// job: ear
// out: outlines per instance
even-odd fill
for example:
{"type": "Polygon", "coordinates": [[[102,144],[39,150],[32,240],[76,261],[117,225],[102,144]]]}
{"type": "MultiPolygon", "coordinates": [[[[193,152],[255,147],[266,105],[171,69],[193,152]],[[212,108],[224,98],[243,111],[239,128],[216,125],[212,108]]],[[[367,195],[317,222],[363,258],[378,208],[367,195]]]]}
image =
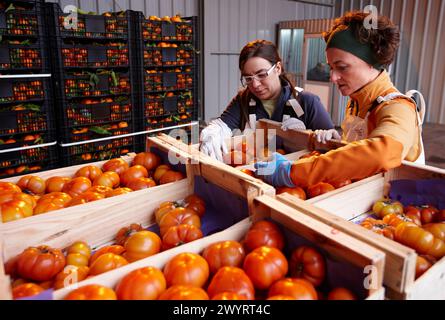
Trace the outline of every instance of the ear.
{"type": "Polygon", "coordinates": [[[282,64],[281,62],[277,62],[276,67],[275,66],[276,72],[279,74],[277,75],[281,75],[283,71],[282,64]]]}

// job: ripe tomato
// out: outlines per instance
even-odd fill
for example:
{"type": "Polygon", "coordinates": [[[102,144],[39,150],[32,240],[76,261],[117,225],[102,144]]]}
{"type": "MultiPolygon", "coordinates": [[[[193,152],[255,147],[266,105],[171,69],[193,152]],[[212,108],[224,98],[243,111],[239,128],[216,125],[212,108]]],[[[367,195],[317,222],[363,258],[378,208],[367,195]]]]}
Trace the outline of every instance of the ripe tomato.
{"type": "Polygon", "coordinates": [[[169,170],[165,172],[160,179],[159,182],[160,185],[178,181],[183,179],[186,177],[180,172],[175,171],[171,170],[169,170]]]}
{"type": "Polygon", "coordinates": [[[432,233],[434,236],[435,237],[443,241],[445,241],[445,223],[431,223],[429,224],[423,225],[423,227],[422,228],[427,231],[432,233]]]}
{"type": "Polygon", "coordinates": [[[242,245],[238,241],[223,241],[212,244],[205,248],[202,255],[208,263],[211,274],[216,273],[220,268],[226,266],[237,267],[241,267],[245,257],[245,251],[242,245]]]}
{"type": "Polygon", "coordinates": [[[416,262],[416,266],[415,279],[419,278],[422,274],[426,272],[432,265],[430,261],[424,257],[419,255],[418,254],[416,262]]]}
{"type": "Polygon", "coordinates": [[[129,193],[133,191],[129,188],[124,187],[120,188],[114,189],[110,191],[106,194],[106,198],[117,196],[129,193]]]}
{"type": "Polygon", "coordinates": [[[89,189],[92,185],[90,180],[84,177],[76,177],[66,183],[62,191],[69,194],[73,198],[83,193],[89,189]]]}
{"type": "Polygon", "coordinates": [[[201,288],[185,285],[174,285],[169,287],[165,292],[160,295],[159,300],[209,300],[207,293],[201,288]]]}
{"type": "Polygon", "coordinates": [[[156,223],[159,224],[160,220],[161,220],[162,216],[174,209],[180,207],[180,204],[176,202],[166,201],[168,202],[162,202],[159,206],[154,212],[155,216],[156,223]]]}
{"type": "Polygon", "coordinates": [[[276,296],[271,296],[266,299],[268,300],[295,300],[295,298],[291,296],[285,295],[274,295],[276,296]]]}
{"type": "Polygon", "coordinates": [[[87,191],[73,198],[66,206],[69,207],[75,206],[92,202],[103,199],[106,197],[104,195],[99,193],[91,192],[87,191]]]}
{"type": "Polygon", "coordinates": [[[139,165],[135,165],[126,170],[122,173],[120,175],[120,179],[121,185],[126,186],[130,181],[134,179],[143,177],[147,178],[148,176],[148,171],[143,166],[139,165]]]}
{"type": "Polygon", "coordinates": [[[201,222],[199,216],[192,210],[184,208],[175,208],[162,216],[159,223],[160,233],[162,237],[170,227],[175,226],[182,224],[188,224],[193,225],[198,228],[202,227],[201,226],[201,222]]]}
{"type": "Polygon", "coordinates": [[[244,261],[243,268],[246,273],[252,281],[255,288],[262,290],[268,289],[274,282],[283,278],[288,273],[288,263],[286,258],[280,250],[272,247],[263,246],[257,248],[247,255],[244,261]]]}
{"type": "Polygon", "coordinates": [[[326,271],[326,263],[324,258],[320,252],[315,249],[311,247],[305,246],[300,246],[292,252],[289,264],[290,275],[295,278],[301,278],[305,279],[310,282],[314,286],[320,286],[325,279],[326,271]]]}
{"type": "Polygon", "coordinates": [[[31,206],[27,202],[19,200],[8,201],[0,204],[0,213],[3,223],[24,218],[29,217],[33,214],[33,210],[31,206]]]}
{"type": "Polygon", "coordinates": [[[17,185],[10,182],[6,182],[0,181],[0,194],[11,193],[20,193],[23,191],[17,185]]]}
{"type": "Polygon", "coordinates": [[[205,259],[198,254],[190,253],[181,253],[169,260],[165,266],[163,271],[167,282],[167,286],[169,287],[173,285],[189,285],[197,287],[203,287],[209,276],[209,268],[205,259]]]}
{"type": "Polygon", "coordinates": [[[270,287],[268,295],[270,297],[281,295],[290,296],[297,300],[317,300],[318,297],[317,292],[312,284],[308,281],[304,279],[285,278],[277,281],[270,287]]]}
{"type": "Polygon", "coordinates": [[[86,256],[79,253],[68,253],[66,257],[66,265],[77,266],[88,266],[89,262],[89,257],[86,256]]]}
{"type": "Polygon", "coordinates": [[[21,298],[33,296],[38,294],[45,290],[45,289],[38,285],[33,283],[24,283],[14,287],[12,291],[13,299],[19,299],[21,298]]]}
{"type": "Polygon", "coordinates": [[[98,177],[103,174],[102,170],[98,167],[93,165],[89,165],[81,168],[75,173],[74,177],[83,177],[87,178],[92,181],[93,181],[98,177]]]}
{"type": "Polygon", "coordinates": [[[108,171],[95,178],[94,183],[93,181],[93,186],[102,186],[110,188],[117,188],[120,184],[120,179],[119,175],[115,172],[111,171],[108,171]]]}
{"type": "Polygon", "coordinates": [[[69,293],[64,299],[67,300],[117,300],[116,293],[110,288],[104,286],[92,284],[91,285],[87,285],[74,290],[69,293]]]}
{"type": "Polygon", "coordinates": [[[244,296],[248,300],[255,300],[255,290],[252,282],[243,270],[239,268],[235,267],[226,266],[219,269],[214,276],[211,281],[208,287],[207,291],[211,299],[218,294],[225,292],[229,292],[234,293],[238,295],[244,296]]]}
{"type": "Polygon", "coordinates": [[[155,170],[153,177],[156,182],[159,182],[164,173],[170,170],[170,166],[165,164],[161,165],[159,165],[155,170]]]}
{"type": "Polygon", "coordinates": [[[0,204],[10,201],[14,200],[21,201],[25,201],[30,207],[34,209],[36,206],[36,201],[35,196],[32,196],[28,194],[22,193],[3,193],[5,194],[0,194],[0,204]]]}
{"type": "Polygon", "coordinates": [[[162,249],[167,250],[180,245],[202,238],[203,234],[201,230],[193,225],[181,224],[181,225],[170,227],[162,237],[162,249]]]}
{"type": "Polygon", "coordinates": [[[78,266],[68,265],[60,272],[56,275],[55,280],[53,286],[55,290],[60,289],[68,286],[72,284],[77,283],[83,280],[88,276],[89,268],[86,266],[78,266]]]}
{"type": "Polygon", "coordinates": [[[298,187],[291,188],[289,187],[280,187],[276,189],[276,194],[278,195],[284,193],[288,193],[292,195],[294,195],[300,199],[305,200],[306,200],[306,194],[304,190],[302,188],[298,187]]]}
{"type": "Polygon", "coordinates": [[[112,253],[105,253],[96,258],[96,259],[90,266],[89,275],[96,275],[104,273],[110,271],[128,264],[128,261],[123,257],[119,255],[112,253]]]}
{"type": "Polygon", "coordinates": [[[91,265],[97,258],[104,254],[109,253],[113,253],[117,255],[121,255],[124,251],[125,253],[125,249],[123,246],[119,245],[109,245],[111,246],[106,246],[101,248],[95,252],[93,254],[90,258],[89,264],[91,265]]]}
{"type": "Polygon", "coordinates": [[[247,300],[247,298],[245,296],[231,292],[222,292],[213,296],[211,300],[247,300]]]}
{"type": "Polygon", "coordinates": [[[329,292],[327,299],[330,300],[357,300],[357,297],[349,290],[345,288],[339,287],[340,288],[335,288],[329,292]]]}
{"type": "Polygon", "coordinates": [[[262,220],[255,223],[251,226],[245,237],[243,242],[247,252],[249,252],[259,247],[263,246],[267,246],[276,248],[280,250],[284,249],[284,237],[281,231],[278,226],[274,223],[266,220],[262,220]]]}
{"type": "Polygon", "coordinates": [[[160,252],[162,242],[160,238],[156,233],[149,231],[144,230],[135,233],[128,238],[124,246],[126,251],[123,256],[130,262],[133,262],[153,255],[160,252]]]}
{"type": "Polygon", "coordinates": [[[134,191],[141,190],[152,187],[156,186],[156,185],[155,181],[151,178],[140,177],[142,178],[138,178],[131,180],[128,184],[127,182],[127,187],[133,190],[134,191]]]}
{"type": "Polygon", "coordinates": [[[45,181],[41,178],[37,176],[28,175],[23,177],[17,182],[17,186],[20,187],[23,192],[26,193],[34,195],[43,195],[45,192],[46,186],[45,181]]]}
{"type": "Polygon", "coordinates": [[[313,198],[315,197],[329,192],[335,190],[335,189],[331,184],[323,182],[320,182],[316,184],[309,187],[308,188],[307,192],[308,198],[313,198]]]}
{"type": "Polygon", "coordinates": [[[200,218],[204,215],[206,207],[205,201],[202,198],[195,194],[191,194],[184,199],[184,207],[193,210],[200,218]]]}
{"type": "Polygon", "coordinates": [[[394,239],[394,237],[395,227],[391,226],[392,225],[387,224],[381,220],[377,220],[372,218],[367,218],[359,224],[361,225],[361,226],[376,233],[384,236],[392,240],[394,239]]]}
{"type": "Polygon", "coordinates": [[[103,164],[102,168],[103,172],[113,171],[119,175],[129,168],[129,166],[127,162],[121,158],[114,158],[116,159],[112,159],[103,164]]]}
{"type": "Polygon", "coordinates": [[[63,189],[65,184],[71,180],[71,178],[67,177],[53,176],[55,177],[48,178],[46,181],[46,193],[59,192],[61,192],[63,189]]]}
{"type": "Polygon", "coordinates": [[[423,229],[412,223],[405,222],[398,225],[395,230],[395,241],[399,242],[412,248],[421,254],[427,254],[432,247],[434,243],[434,236],[429,232],[423,229]]]}
{"type": "Polygon", "coordinates": [[[398,214],[402,214],[403,212],[403,206],[400,202],[396,201],[393,201],[387,198],[384,198],[373,204],[372,211],[380,218],[382,218],[387,215],[393,213],[398,214]]]}
{"type": "Polygon", "coordinates": [[[46,281],[50,280],[58,273],[62,270],[65,265],[65,258],[61,250],[51,248],[47,246],[40,246],[36,247],[30,247],[24,250],[19,256],[16,262],[16,268],[17,274],[24,278],[36,281],[46,281]]]}
{"type": "Polygon", "coordinates": [[[38,201],[36,206],[34,210],[34,215],[36,215],[51,211],[59,210],[67,206],[68,203],[72,200],[71,196],[65,193],[61,192],[52,192],[41,197],[38,201]]]}
{"type": "Polygon", "coordinates": [[[97,193],[104,195],[106,198],[106,194],[112,191],[113,189],[109,187],[105,186],[98,185],[96,186],[95,187],[93,183],[93,186],[86,191],[86,192],[90,192],[97,193]]]}
{"type": "Polygon", "coordinates": [[[144,167],[149,171],[153,170],[161,164],[161,160],[159,156],[151,152],[142,152],[138,154],[137,154],[133,160],[132,162],[132,166],[136,165],[140,165],[144,167]]]}
{"type": "Polygon", "coordinates": [[[142,226],[139,224],[134,223],[126,227],[124,227],[120,229],[116,235],[115,240],[116,244],[119,245],[123,246],[128,238],[129,237],[135,233],[143,230],[142,226]]]}
{"type": "Polygon", "coordinates": [[[116,287],[116,293],[119,300],[156,300],[166,289],[166,281],[162,271],[154,267],[146,267],[132,271],[120,280],[116,287]]]}

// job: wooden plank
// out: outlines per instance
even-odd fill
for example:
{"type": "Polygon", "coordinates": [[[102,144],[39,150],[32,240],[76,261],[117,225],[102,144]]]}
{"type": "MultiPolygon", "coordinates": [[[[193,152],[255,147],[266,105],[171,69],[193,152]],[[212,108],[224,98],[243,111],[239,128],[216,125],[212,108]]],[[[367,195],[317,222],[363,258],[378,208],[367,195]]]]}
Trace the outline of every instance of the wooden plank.
{"type": "Polygon", "coordinates": [[[4,243],[4,256],[6,260],[20,253],[27,247],[44,244],[55,247],[63,248],[76,241],[85,241],[94,248],[112,240],[119,229],[131,223],[139,223],[145,226],[151,225],[154,221],[153,212],[163,201],[179,200],[191,193],[187,187],[189,182],[185,179],[180,181],[156,187],[133,192],[120,197],[113,197],[79,206],[58,210],[56,214],[44,214],[10,222],[0,225],[0,230],[4,243]],[[129,216],[129,208],[132,208],[129,216]]]}
{"type": "Polygon", "coordinates": [[[10,283],[10,280],[8,276],[7,276],[0,278],[0,300],[12,300],[12,291],[10,283]]]}
{"type": "Polygon", "coordinates": [[[259,207],[259,211],[264,211],[269,208],[271,218],[297,234],[309,240],[327,251],[331,256],[340,261],[346,261],[360,267],[364,268],[371,265],[375,267],[374,272],[376,272],[377,280],[375,284],[370,287],[370,294],[381,288],[384,270],[385,260],[385,254],[381,251],[372,246],[358,240],[347,233],[339,230],[333,232],[332,227],[294,208],[289,207],[282,202],[268,196],[257,197],[256,201],[265,205],[264,207],[259,207]]]}
{"type": "Polygon", "coordinates": [[[384,284],[397,292],[401,292],[414,282],[414,278],[416,261],[417,256],[414,250],[376,234],[373,232],[362,227],[314,206],[304,201],[295,198],[287,194],[277,196],[278,199],[288,205],[310,216],[315,218],[339,231],[347,233],[354,237],[375,247],[386,253],[386,258],[384,280],[384,284]]]}
{"type": "Polygon", "coordinates": [[[434,178],[439,179],[445,179],[445,169],[438,168],[430,166],[417,164],[407,161],[403,161],[401,166],[390,170],[385,174],[386,179],[389,181],[403,179],[411,179],[415,180],[422,179],[430,179],[434,178]]]}

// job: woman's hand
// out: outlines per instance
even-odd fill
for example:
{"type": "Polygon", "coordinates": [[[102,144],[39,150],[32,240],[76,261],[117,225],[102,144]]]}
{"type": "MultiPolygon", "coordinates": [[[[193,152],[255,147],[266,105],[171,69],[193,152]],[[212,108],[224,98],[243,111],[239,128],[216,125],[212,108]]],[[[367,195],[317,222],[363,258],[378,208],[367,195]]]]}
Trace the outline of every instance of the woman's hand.
{"type": "Polygon", "coordinates": [[[334,129],[330,129],[328,130],[315,130],[314,135],[315,133],[316,140],[320,143],[326,144],[328,141],[333,140],[341,140],[341,137],[339,133],[334,129]]]}

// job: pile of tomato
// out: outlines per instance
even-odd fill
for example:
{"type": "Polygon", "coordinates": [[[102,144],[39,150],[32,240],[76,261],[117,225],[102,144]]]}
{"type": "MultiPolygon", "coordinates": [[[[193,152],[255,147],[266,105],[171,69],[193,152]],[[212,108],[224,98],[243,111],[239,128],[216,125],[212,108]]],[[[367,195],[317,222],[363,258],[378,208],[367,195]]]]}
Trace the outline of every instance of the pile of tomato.
{"type": "Polygon", "coordinates": [[[143,21],[143,38],[150,40],[158,40],[167,41],[171,40],[186,41],[191,41],[193,34],[193,28],[191,22],[183,20],[180,16],[177,15],[172,17],[166,16],[161,18],[156,16],[151,16],[143,21]],[[166,22],[170,25],[174,25],[175,29],[175,34],[171,35],[162,35],[162,23],[166,22]]]}
{"type": "Polygon", "coordinates": [[[63,65],[66,67],[101,67],[124,66],[128,66],[129,61],[128,56],[128,47],[125,46],[125,44],[117,44],[112,47],[110,43],[110,47],[106,49],[106,61],[94,62],[88,61],[88,47],[83,48],[79,47],[63,48],[61,52],[62,52],[63,65]]]}
{"type": "Polygon", "coordinates": [[[416,268],[416,278],[418,278],[438,260],[445,256],[445,210],[439,210],[435,207],[431,205],[416,206],[412,205],[404,206],[399,202],[385,198],[378,201],[374,204],[372,209],[373,213],[377,218],[369,217],[363,220],[360,224],[367,229],[403,244],[415,250],[418,254],[416,268]]]}
{"type": "Polygon", "coordinates": [[[193,54],[192,50],[189,46],[185,45],[179,45],[179,46],[175,43],[168,43],[162,42],[160,43],[146,44],[146,48],[144,50],[144,66],[163,66],[161,65],[170,66],[176,66],[191,65],[193,62],[193,54]],[[175,48],[176,61],[163,61],[163,53],[162,48],[175,48]]]}
{"type": "Polygon", "coordinates": [[[37,176],[29,175],[20,178],[16,184],[8,182],[0,182],[0,213],[3,223],[64,208],[94,201],[133,191],[147,188],[166,183],[177,181],[184,178],[183,174],[172,170],[169,165],[161,164],[161,160],[155,153],[143,152],[136,155],[130,166],[121,158],[112,159],[103,164],[102,168],[92,165],[82,167],[71,177],[54,176],[45,180],[37,176]]]}
{"type": "Polygon", "coordinates": [[[70,124],[74,126],[77,125],[82,125],[95,124],[103,122],[130,120],[132,115],[132,111],[131,104],[128,100],[123,103],[114,103],[114,100],[111,98],[103,98],[101,99],[86,99],[82,100],[80,104],[74,103],[69,103],[66,112],[66,114],[70,124]],[[110,110],[110,117],[97,119],[93,117],[93,108],[106,108],[110,110]]]}
{"type": "Polygon", "coordinates": [[[129,77],[124,75],[116,75],[119,77],[117,85],[114,84],[111,75],[108,76],[109,85],[108,90],[102,90],[91,84],[90,80],[82,74],[77,74],[78,78],[73,78],[64,80],[65,86],[65,93],[67,97],[73,97],[96,96],[106,95],[113,94],[127,94],[130,92],[131,88],[129,77]]]}
{"type": "Polygon", "coordinates": [[[183,71],[180,67],[175,69],[159,70],[146,70],[144,80],[145,78],[144,85],[145,91],[163,91],[174,90],[193,89],[193,76],[191,73],[191,68],[185,68],[183,71]],[[176,83],[171,86],[167,86],[163,82],[163,73],[168,73],[176,75],[176,83]]]}
{"type": "Polygon", "coordinates": [[[76,23],[76,28],[71,28],[67,29],[65,26],[65,19],[68,19],[67,23],[70,23],[68,15],[68,17],[61,15],[59,17],[59,25],[60,31],[64,34],[72,36],[80,37],[93,38],[123,38],[127,36],[128,32],[128,22],[126,17],[117,16],[112,13],[106,12],[101,15],[104,16],[105,24],[105,32],[87,32],[85,20],[86,16],[79,13],[76,23]]]}
{"type": "Polygon", "coordinates": [[[21,10],[16,10],[6,14],[6,28],[5,33],[9,35],[17,35],[21,36],[25,35],[29,36],[33,36],[38,34],[38,27],[37,18],[36,14],[27,13],[19,12],[21,10]]]}
{"type": "Polygon", "coordinates": [[[15,81],[12,86],[12,96],[8,97],[4,96],[0,97],[0,103],[2,102],[25,101],[30,100],[43,99],[44,97],[43,84],[41,80],[33,80],[31,81],[15,81]]]}
{"type": "Polygon", "coordinates": [[[10,48],[9,52],[10,58],[10,63],[0,63],[0,69],[29,68],[38,68],[42,67],[42,61],[40,55],[40,51],[37,49],[10,48]]]}

